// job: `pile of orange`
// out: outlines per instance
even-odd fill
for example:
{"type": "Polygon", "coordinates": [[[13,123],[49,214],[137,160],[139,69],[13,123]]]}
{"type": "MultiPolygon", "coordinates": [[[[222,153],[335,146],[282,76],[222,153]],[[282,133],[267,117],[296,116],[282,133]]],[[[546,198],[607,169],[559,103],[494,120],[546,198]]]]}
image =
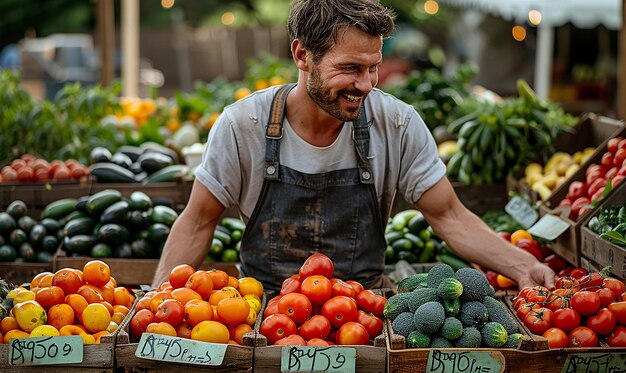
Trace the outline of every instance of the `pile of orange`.
{"type": "Polygon", "coordinates": [[[261,307],[261,299],[263,292],[263,285],[257,280],[251,277],[238,279],[221,270],[197,271],[189,265],[179,265],[172,270],[168,281],[163,283],[158,289],[148,292],[138,301],[130,324],[132,335],[139,337],[145,332],[181,337],[205,342],[241,344],[244,335],[251,331],[261,307]]]}
{"type": "Polygon", "coordinates": [[[44,272],[35,276],[30,284],[30,291],[23,287],[16,288],[6,296],[13,299],[14,305],[9,316],[0,321],[0,340],[7,344],[13,338],[80,335],[85,344],[100,343],[100,338],[115,331],[132,307],[135,297],[130,291],[123,287],[118,287],[116,281],[111,275],[109,266],[102,261],[94,260],[85,264],[82,270],[68,268],[60,269],[56,273],[44,272]]]}

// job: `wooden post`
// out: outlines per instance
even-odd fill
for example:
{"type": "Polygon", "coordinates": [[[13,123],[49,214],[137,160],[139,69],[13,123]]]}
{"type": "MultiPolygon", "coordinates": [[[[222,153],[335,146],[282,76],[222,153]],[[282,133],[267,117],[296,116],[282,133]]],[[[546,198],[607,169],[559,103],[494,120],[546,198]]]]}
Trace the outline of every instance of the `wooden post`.
{"type": "Polygon", "coordinates": [[[122,55],[122,95],[129,97],[137,97],[139,92],[139,36],[139,25],[140,21],[139,12],[139,0],[125,0],[121,2],[121,33],[122,55]]]}
{"type": "Polygon", "coordinates": [[[100,51],[101,65],[101,84],[104,86],[108,86],[115,77],[114,63],[115,37],[114,4],[113,0],[97,0],[97,32],[100,51]]]}
{"type": "Polygon", "coordinates": [[[553,26],[541,24],[538,27],[538,34],[537,49],[535,61],[535,69],[534,88],[539,98],[548,100],[552,77],[552,57],[554,41],[554,30],[553,26]]]}
{"type": "Polygon", "coordinates": [[[626,0],[622,0],[621,15],[622,22],[618,37],[619,42],[618,51],[619,55],[618,60],[618,87],[617,108],[618,114],[621,119],[626,120],[626,0]]]}

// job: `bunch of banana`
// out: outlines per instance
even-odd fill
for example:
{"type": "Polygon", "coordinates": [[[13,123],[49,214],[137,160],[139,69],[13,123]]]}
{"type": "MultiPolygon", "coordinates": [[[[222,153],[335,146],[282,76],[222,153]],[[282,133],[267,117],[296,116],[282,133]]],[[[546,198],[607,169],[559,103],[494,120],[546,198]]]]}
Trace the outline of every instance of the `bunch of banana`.
{"type": "Polygon", "coordinates": [[[590,147],[571,155],[564,152],[557,152],[553,154],[543,167],[538,163],[534,162],[530,163],[525,167],[524,174],[524,180],[531,188],[537,192],[543,201],[547,200],[555,189],[557,188],[578,170],[583,163],[595,152],[595,147],[590,147]]]}

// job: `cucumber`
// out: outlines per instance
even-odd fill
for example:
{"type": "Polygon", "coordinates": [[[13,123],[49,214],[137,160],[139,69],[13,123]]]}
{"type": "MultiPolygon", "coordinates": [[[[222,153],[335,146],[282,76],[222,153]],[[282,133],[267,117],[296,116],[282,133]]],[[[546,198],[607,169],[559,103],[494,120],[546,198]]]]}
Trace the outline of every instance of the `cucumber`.
{"type": "Polygon", "coordinates": [[[412,242],[413,245],[415,249],[420,249],[424,248],[425,244],[425,243],[421,238],[414,234],[409,232],[404,234],[404,238],[407,239],[412,242]]]}
{"type": "Polygon", "coordinates": [[[78,199],[75,206],[76,210],[82,212],[87,213],[87,205],[89,198],[89,196],[85,196],[78,198],[78,199]]]}
{"type": "Polygon", "coordinates": [[[401,238],[404,238],[404,233],[399,231],[391,230],[391,231],[385,234],[385,239],[387,244],[389,245],[401,238]]]}
{"type": "Polygon", "coordinates": [[[175,181],[179,178],[184,175],[188,172],[188,167],[185,165],[170,165],[159,170],[148,176],[143,180],[142,184],[149,184],[161,182],[171,182],[175,181]]]}
{"type": "Polygon", "coordinates": [[[75,211],[76,207],[77,199],[73,198],[65,198],[53,202],[47,205],[42,212],[41,219],[49,218],[53,219],[58,220],[66,216],[71,212],[75,211]]]}
{"type": "Polygon", "coordinates": [[[77,235],[72,237],[71,237],[64,241],[65,248],[69,251],[81,255],[89,255],[91,250],[97,243],[96,237],[89,235],[77,235]]]}
{"type": "Polygon", "coordinates": [[[105,224],[110,223],[116,223],[120,224],[126,222],[128,218],[129,212],[129,203],[123,199],[112,204],[105,209],[102,213],[100,217],[100,221],[105,224]]]}
{"type": "Polygon", "coordinates": [[[220,240],[217,238],[213,238],[211,246],[209,247],[208,254],[213,258],[217,260],[221,258],[221,255],[224,249],[224,243],[220,240]]]}
{"type": "Polygon", "coordinates": [[[424,216],[420,213],[411,218],[407,224],[407,226],[411,233],[418,235],[420,231],[429,227],[429,225],[424,216]]]}
{"type": "Polygon", "coordinates": [[[396,252],[404,251],[408,251],[412,250],[413,246],[413,243],[409,240],[405,238],[400,238],[392,243],[391,246],[396,252]]]}
{"type": "Polygon", "coordinates": [[[89,167],[91,175],[95,176],[98,182],[105,183],[121,182],[122,183],[135,183],[135,175],[133,172],[113,163],[107,163],[97,163],[93,164],[89,167]]]}
{"type": "Polygon", "coordinates": [[[244,231],[246,226],[244,222],[237,218],[228,217],[224,217],[221,222],[221,225],[227,228],[231,231],[239,231],[243,232],[244,231]]]}
{"type": "Polygon", "coordinates": [[[241,241],[243,235],[243,231],[238,230],[234,230],[231,235],[232,240],[236,242],[240,242],[240,239],[241,241]]]}
{"type": "Polygon", "coordinates": [[[470,264],[459,258],[458,257],[447,254],[440,254],[435,257],[438,262],[444,263],[449,265],[456,271],[462,268],[466,268],[471,267],[470,264]]]}
{"type": "Polygon", "coordinates": [[[161,223],[171,227],[175,221],[177,219],[178,215],[175,210],[166,206],[158,205],[154,206],[150,215],[150,218],[153,223],[161,223]]]}
{"type": "Polygon", "coordinates": [[[215,229],[216,231],[220,231],[230,236],[232,232],[227,228],[219,224],[217,224],[215,229]]]}
{"type": "Polygon", "coordinates": [[[110,246],[115,247],[119,246],[128,241],[130,234],[128,230],[124,227],[117,224],[106,224],[101,226],[98,232],[97,236],[99,240],[110,245],[110,246]]]}
{"type": "Polygon", "coordinates": [[[130,195],[129,200],[129,204],[131,209],[133,210],[146,211],[153,206],[152,201],[148,195],[143,192],[139,191],[135,191],[130,195]]]}
{"type": "Polygon", "coordinates": [[[405,260],[410,263],[416,263],[417,261],[417,256],[413,252],[401,250],[402,251],[397,252],[396,256],[398,260],[405,260]]]}
{"type": "Polygon", "coordinates": [[[90,197],[87,203],[86,211],[94,216],[99,215],[108,207],[117,202],[121,200],[122,195],[119,191],[112,189],[106,189],[95,194],[90,197]]]}
{"type": "Polygon", "coordinates": [[[422,214],[418,210],[414,209],[409,209],[407,210],[401,211],[394,215],[392,219],[391,224],[394,230],[398,231],[402,231],[406,227],[408,222],[415,216],[418,214],[422,214]]]}
{"type": "Polygon", "coordinates": [[[425,243],[424,247],[419,256],[418,259],[420,263],[425,263],[430,262],[435,252],[435,248],[436,248],[435,244],[431,241],[430,240],[425,243]]]}
{"type": "Polygon", "coordinates": [[[88,235],[92,234],[96,223],[93,218],[87,217],[79,217],[81,218],[74,219],[66,223],[63,229],[64,235],[68,237],[72,237],[76,235],[88,235]]]}
{"type": "Polygon", "coordinates": [[[225,233],[221,231],[216,229],[214,232],[214,233],[213,237],[219,240],[226,246],[230,245],[232,243],[232,239],[230,235],[225,233]]]}

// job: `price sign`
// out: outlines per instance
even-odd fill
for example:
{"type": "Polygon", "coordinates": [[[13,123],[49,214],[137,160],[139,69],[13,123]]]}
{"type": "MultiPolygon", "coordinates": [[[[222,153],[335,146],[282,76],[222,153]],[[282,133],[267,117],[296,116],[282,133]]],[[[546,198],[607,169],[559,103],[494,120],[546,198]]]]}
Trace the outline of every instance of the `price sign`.
{"type": "Polygon", "coordinates": [[[330,347],[284,346],[281,351],[281,372],[313,372],[354,373],[356,365],[356,350],[353,348],[328,346],[330,347]]]}
{"type": "Polygon", "coordinates": [[[546,239],[547,240],[552,241],[554,240],[563,233],[570,228],[569,224],[558,217],[553,215],[547,214],[542,217],[538,222],[531,227],[528,231],[531,235],[546,239]]]}
{"type": "Polygon", "coordinates": [[[626,353],[577,353],[568,355],[561,371],[563,373],[578,373],[601,372],[626,372],[626,353]]]}
{"type": "Polygon", "coordinates": [[[445,373],[449,372],[464,373],[500,373],[504,372],[505,366],[505,359],[501,352],[497,351],[482,352],[476,351],[448,350],[440,350],[434,349],[429,352],[427,364],[426,372],[431,373],[445,373]]]}
{"type": "Polygon", "coordinates": [[[25,338],[20,338],[12,339],[9,348],[9,365],[49,365],[60,364],[81,363],[83,360],[83,341],[81,336],[51,336],[49,337],[25,338]]]}
{"type": "Polygon", "coordinates": [[[521,198],[515,195],[507,204],[504,209],[510,215],[525,228],[527,229],[533,225],[537,221],[538,217],[538,213],[533,209],[531,205],[521,198]]]}
{"type": "Polygon", "coordinates": [[[223,344],[204,342],[181,338],[151,333],[143,333],[137,347],[135,356],[144,359],[166,361],[180,363],[214,366],[222,364],[227,348],[227,344],[223,344]]]}

